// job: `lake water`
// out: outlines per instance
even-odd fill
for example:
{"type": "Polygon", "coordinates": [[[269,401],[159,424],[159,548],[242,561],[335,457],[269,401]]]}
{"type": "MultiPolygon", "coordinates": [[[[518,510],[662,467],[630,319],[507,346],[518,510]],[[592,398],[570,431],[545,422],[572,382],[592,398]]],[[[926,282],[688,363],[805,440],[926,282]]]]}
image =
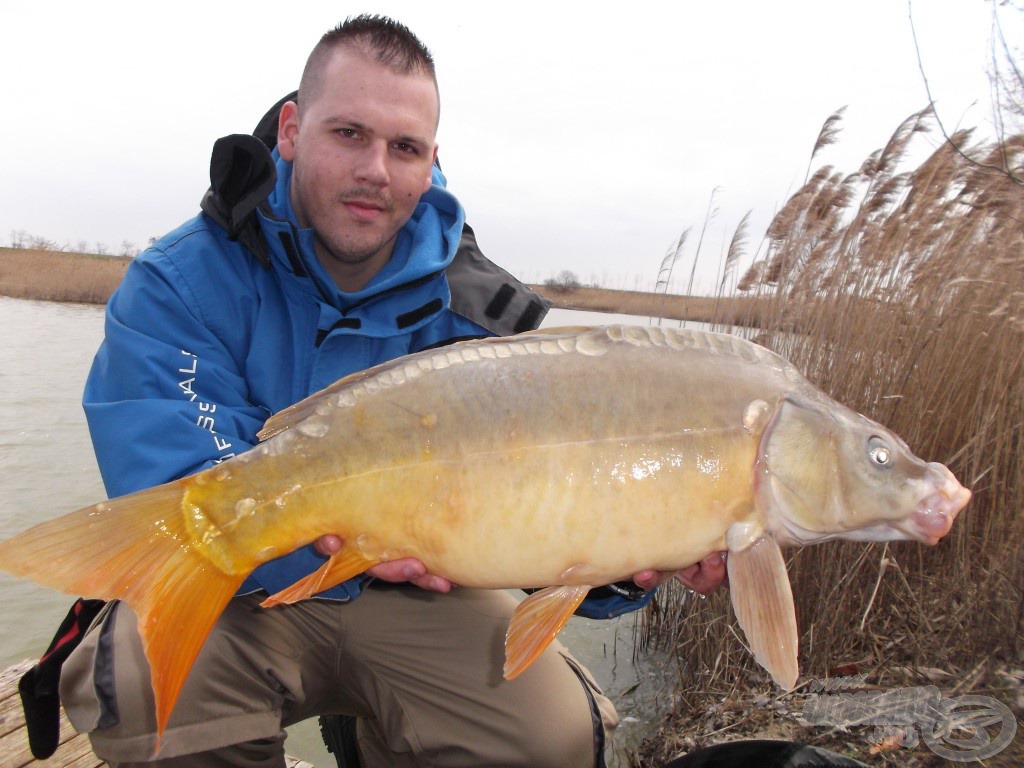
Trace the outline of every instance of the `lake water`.
{"type": "MultiPolygon", "coordinates": [[[[105,498],[80,403],[82,389],[93,356],[102,338],[103,307],[30,301],[0,297],[0,324],[5,336],[3,360],[0,370],[0,538],[5,538],[33,524],[105,498]]],[[[614,700],[624,722],[615,741],[618,758],[611,762],[625,764],[622,754],[641,739],[647,725],[670,704],[675,674],[662,660],[633,659],[633,616],[603,622],[574,618],[560,637],[587,666],[614,700]]],[[[70,597],[0,573],[0,669],[42,654],[71,603],[70,597]]],[[[320,768],[333,768],[335,761],[325,750],[314,719],[290,729],[286,747],[289,753],[312,762],[320,768]]],[[[552,309],[544,326],[604,324],[622,322],[646,325],[649,318],[552,309]]]]}

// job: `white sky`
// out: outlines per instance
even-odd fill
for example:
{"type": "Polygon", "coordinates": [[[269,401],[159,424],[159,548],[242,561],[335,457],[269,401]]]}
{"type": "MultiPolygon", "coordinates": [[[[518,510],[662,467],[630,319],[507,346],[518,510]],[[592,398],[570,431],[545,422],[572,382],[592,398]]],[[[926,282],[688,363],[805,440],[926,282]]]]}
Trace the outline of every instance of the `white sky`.
{"type": "MultiPolygon", "coordinates": [[[[0,171],[0,245],[18,230],[69,245],[102,242],[115,254],[126,240],[142,246],[195,214],[208,182],[209,151],[217,136],[251,130],[270,104],[296,86],[306,55],[321,33],[349,14],[382,12],[407,24],[435,54],[442,97],[440,157],[452,191],[461,198],[486,254],[526,280],[541,281],[565,269],[606,287],[650,289],[667,251],[688,225],[695,245],[713,189],[718,210],[699,260],[699,289],[713,288],[720,255],[743,214],[752,209],[751,253],[772,214],[804,179],[812,145],[825,118],[847,105],[841,141],[819,158],[851,173],[870,152],[884,145],[901,120],[927,105],[905,0],[711,0],[683,2],[392,1],[369,2],[177,0],[173,3],[0,0],[0,97],[5,106],[0,171]]],[[[943,120],[991,134],[989,82],[990,4],[981,0],[916,0],[912,8],[924,65],[943,120]]],[[[1002,15],[1007,34],[1019,33],[1022,14],[1011,10],[1002,15]]],[[[685,281],[693,250],[675,269],[685,281]]]]}

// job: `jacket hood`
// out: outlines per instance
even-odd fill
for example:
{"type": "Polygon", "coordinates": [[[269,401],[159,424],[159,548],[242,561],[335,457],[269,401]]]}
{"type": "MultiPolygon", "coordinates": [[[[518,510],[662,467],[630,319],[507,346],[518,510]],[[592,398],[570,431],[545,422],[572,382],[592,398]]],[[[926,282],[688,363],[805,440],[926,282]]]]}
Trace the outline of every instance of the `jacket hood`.
{"type": "Polygon", "coordinates": [[[397,237],[393,257],[362,291],[342,293],[316,258],[313,231],[301,229],[290,203],[291,165],[272,150],[278,105],[264,118],[266,135],[233,134],[216,140],[211,157],[211,185],[200,203],[205,216],[243,246],[263,268],[279,274],[287,290],[304,294],[321,308],[320,331],[330,333],[339,328],[379,337],[423,326],[444,309],[450,309],[493,333],[505,335],[535,328],[546,313],[546,302],[480,254],[459,202],[447,191],[444,175],[435,166],[432,184],[397,237]],[[374,312],[360,312],[370,306],[374,312]]]}

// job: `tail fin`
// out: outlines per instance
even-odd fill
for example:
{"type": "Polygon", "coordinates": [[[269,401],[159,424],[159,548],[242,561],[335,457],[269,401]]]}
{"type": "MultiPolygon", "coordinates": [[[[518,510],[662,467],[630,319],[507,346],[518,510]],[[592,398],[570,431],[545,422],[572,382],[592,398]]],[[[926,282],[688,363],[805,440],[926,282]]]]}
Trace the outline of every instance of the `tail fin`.
{"type": "Polygon", "coordinates": [[[0,543],[0,570],[73,595],[126,601],[137,614],[139,631],[150,668],[155,701],[158,742],[190,669],[210,630],[245,577],[223,573],[194,549],[185,527],[182,499],[187,479],[103,502],[38,525],[0,543]]]}

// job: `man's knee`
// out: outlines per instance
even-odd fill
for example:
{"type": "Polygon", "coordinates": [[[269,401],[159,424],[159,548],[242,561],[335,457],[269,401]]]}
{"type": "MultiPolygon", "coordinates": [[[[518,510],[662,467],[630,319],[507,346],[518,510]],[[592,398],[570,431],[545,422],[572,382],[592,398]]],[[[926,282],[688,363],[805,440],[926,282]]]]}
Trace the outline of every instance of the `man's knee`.
{"type": "Polygon", "coordinates": [[[564,715],[553,729],[549,727],[538,727],[533,733],[539,736],[531,739],[530,732],[524,733],[523,751],[528,755],[526,764],[534,766],[593,768],[605,768],[605,751],[611,745],[612,737],[619,721],[613,704],[604,694],[588,670],[563,650],[561,656],[572,672],[578,688],[574,688],[573,704],[563,710],[564,715]],[[582,690],[583,697],[576,695],[582,690]]]}
{"type": "MultiPolygon", "coordinates": [[[[161,753],[169,757],[209,753],[210,765],[277,766],[273,744],[281,731],[284,696],[275,678],[268,678],[264,670],[276,668],[270,659],[244,659],[234,651],[236,644],[224,621],[220,622],[191,670],[166,729],[159,738],[161,753]],[[238,763],[227,762],[215,756],[222,749],[232,750],[238,763]]],[[[61,675],[60,697],[70,720],[78,731],[88,733],[96,753],[112,764],[130,765],[151,759],[157,746],[155,706],[148,666],[137,631],[135,614],[122,603],[97,622],[68,660],[61,675]]],[[[205,765],[195,757],[181,765],[205,765]]],[[[232,608],[245,611],[244,600],[232,608]]]]}
{"type": "Polygon", "coordinates": [[[109,768],[285,768],[284,741],[285,735],[282,731],[278,736],[255,740],[199,753],[152,761],[134,762],[108,762],[109,768]]]}

